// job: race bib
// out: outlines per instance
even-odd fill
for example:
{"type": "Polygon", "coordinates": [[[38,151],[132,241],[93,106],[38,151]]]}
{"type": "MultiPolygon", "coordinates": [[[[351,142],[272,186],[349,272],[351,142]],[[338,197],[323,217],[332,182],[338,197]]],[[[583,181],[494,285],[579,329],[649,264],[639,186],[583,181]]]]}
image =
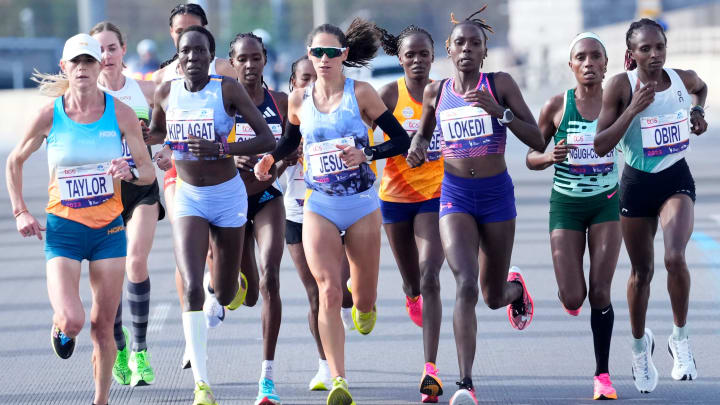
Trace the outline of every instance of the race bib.
{"type": "Polygon", "coordinates": [[[114,193],[114,183],[111,175],[106,173],[110,166],[109,161],[104,163],[90,164],[72,167],[58,167],[56,171],[58,186],[60,191],[61,205],[72,208],[84,208],[98,205],[113,197],[114,193]]]}
{"type": "MultiPolygon", "coordinates": [[[[440,131],[436,130],[433,134],[427,150],[428,156],[428,161],[433,161],[438,160],[441,156],[441,135],[440,131]]],[[[420,121],[419,119],[406,119],[402,125],[410,137],[414,136],[419,129],[420,121]]],[[[403,155],[407,158],[407,153],[403,155]]]]}
{"type": "Polygon", "coordinates": [[[612,172],[615,159],[615,150],[613,149],[604,156],[598,156],[594,149],[593,144],[595,133],[567,133],[567,144],[577,146],[569,151],[568,156],[569,172],[575,174],[597,174],[612,172]]]}
{"type": "Polygon", "coordinates": [[[688,148],[689,142],[690,126],[687,110],[682,109],[673,114],[668,114],[659,116],[641,117],[640,120],[642,140],[644,155],[649,157],[656,156],[662,156],[680,152],[688,148]]]}
{"type": "Polygon", "coordinates": [[[214,117],[214,112],[212,108],[203,108],[194,110],[172,109],[167,112],[166,119],[167,138],[171,143],[171,149],[186,152],[188,149],[187,139],[192,136],[215,142],[214,117]]]}
{"type": "MultiPolygon", "coordinates": [[[[249,124],[245,123],[236,123],[236,142],[243,142],[255,138],[255,132],[249,124]]],[[[279,141],[282,135],[282,124],[268,124],[269,127],[274,137],[276,142],[280,142],[279,141]]]]}
{"type": "Polygon", "coordinates": [[[341,158],[342,153],[335,145],[347,145],[355,147],[354,137],[345,137],[343,138],[333,139],[321,142],[312,143],[307,146],[305,155],[308,160],[311,181],[318,183],[330,183],[341,182],[359,175],[359,166],[347,167],[341,158]]]}
{"type": "Polygon", "coordinates": [[[463,149],[489,145],[492,141],[493,130],[492,125],[492,117],[480,107],[465,106],[446,110],[440,112],[440,116],[442,132],[446,148],[453,149],[463,149]]]}

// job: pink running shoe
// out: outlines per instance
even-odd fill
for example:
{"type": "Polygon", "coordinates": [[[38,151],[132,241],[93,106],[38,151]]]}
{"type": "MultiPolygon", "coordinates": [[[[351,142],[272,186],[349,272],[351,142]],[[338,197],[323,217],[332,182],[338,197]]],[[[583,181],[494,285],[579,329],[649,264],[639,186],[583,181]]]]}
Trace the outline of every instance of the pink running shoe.
{"type": "Polygon", "coordinates": [[[608,373],[603,373],[599,375],[594,377],[594,393],[593,400],[613,400],[617,399],[617,395],[616,391],[613,387],[608,373]]]}
{"type": "Polygon", "coordinates": [[[510,323],[512,327],[521,330],[525,329],[532,321],[534,310],[534,306],[533,301],[527,289],[523,278],[519,268],[513,266],[510,270],[507,281],[510,282],[518,282],[521,286],[523,290],[523,294],[521,299],[507,306],[507,311],[510,323]]]}
{"type": "Polygon", "coordinates": [[[437,396],[432,396],[424,394],[421,394],[421,403],[438,403],[439,401],[439,397],[437,396]]]}
{"type": "Polygon", "coordinates": [[[434,363],[430,362],[426,362],[420,385],[421,399],[423,403],[437,403],[439,396],[443,395],[443,389],[442,382],[438,375],[438,370],[434,363]]]}
{"type": "Polygon", "coordinates": [[[406,309],[411,320],[418,326],[422,328],[423,322],[422,314],[423,302],[422,295],[420,295],[414,300],[408,296],[406,296],[406,309]]]}
{"type": "Polygon", "coordinates": [[[470,387],[464,386],[460,383],[456,383],[461,387],[451,398],[448,405],[478,405],[478,402],[474,392],[474,388],[470,387]]]}

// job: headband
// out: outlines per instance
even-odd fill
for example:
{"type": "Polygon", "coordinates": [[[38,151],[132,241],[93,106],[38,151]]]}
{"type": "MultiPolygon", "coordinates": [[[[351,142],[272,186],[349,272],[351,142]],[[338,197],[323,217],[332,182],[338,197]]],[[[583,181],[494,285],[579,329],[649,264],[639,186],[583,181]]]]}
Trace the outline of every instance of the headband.
{"type": "Polygon", "coordinates": [[[570,44],[569,49],[569,53],[571,54],[574,47],[580,40],[590,38],[595,40],[599,42],[606,54],[607,54],[606,48],[604,43],[597,34],[593,33],[594,32],[586,31],[588,32],[583,32],[579,34],[574,38],[570,44]]]}

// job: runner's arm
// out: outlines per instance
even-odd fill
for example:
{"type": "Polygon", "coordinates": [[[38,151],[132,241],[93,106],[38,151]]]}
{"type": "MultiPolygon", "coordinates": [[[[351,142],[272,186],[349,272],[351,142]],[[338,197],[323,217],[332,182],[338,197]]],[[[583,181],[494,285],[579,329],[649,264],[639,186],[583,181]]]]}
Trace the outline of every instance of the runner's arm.
{"type": "Polygon", "coordinates": [[[152,111],[152,117],[148,134],[144,138],[146,144],[150,145],[163,143],[166,136],[166,119],[165,110],[170,89],[170,82],[164,82],[155,88],[154,103],[155,107],[152,111]]]}
{"type": "Polygon", "coordinates": [[[411,141],[406,160],[410,167],[417,167],[423,164],[427,159],[427,150],[436,126],[436,120],[435,116],[437,99],[444,80],[428,83],[423,90],[423,104],[420,122],[418,130],[411,141]]]}
{"type": "Polygon", "coordinates": [[[128,106],[120,102],[116,102],[116,114],[118,125],[127,144],[138,172],[138,178],[131,182],[137,185],[148,185],[153,183],[155,179],[155,172],[145,145],[142,139],[142,133],[140,124],[134,111],[128,106]]]}
{"type": "Polygon", "coordinates": [[[362,114],[377,124],[390,139],[382,143],[369,147],[373,155],[373,160],[377,160],[398,155],[407,151],[410,144],[410,139],[408,135],[371,85],[365,82],[356,81],[355,84],[356,97],[362,114]]]}
{"type": "Polygon", "coordinates": [[[543,170],[555,164],[552,151],[547,151],[547,147],[557,130],[558,124],[556,120],[558,113],[563,107],[563,103],[564,99],[562,94],[555,96],[548,100],[541,110],[538,121],[539,128],[545,142],[545,146],[543,150],[536,150],[530,147],[526,157],[526,166],[532,170],[543,170]]]}
{"type": "Polygon", "coordinates": [[[305,90],[306,89],[296,89],[288,96],[288,109],[286,117],[286,125],[282,136],[278,142],[274,150],[270,155],[274,162],[281,160],[297,149],[301,141],[300,126],[300,122],[298,114],[300,110],[305,90]]]}
{"type": "Polygon", "coordinates": [[[238,114],[242,115],[253,130],[255,134],[255,138],[242,142],[236,142],[228,143],[226,154],[231,155],[245,155],[245,156],[270,152],[275,145],[275,140],[265,120],[243,86],[234,79],[224,78],[222,84],[223,92],[223,96],[233,106],[232,110],[238,114]]]}
{"type": "Polygon", "coordinates": [[[531,148],[538,150],[542,149],[548,144],[543,138],[534,117],[526,103],[518,86],[510,74],[503,72],[494,73],[495,87],[501,95],[503,102],[513,113],[516,118],[506,125],[516,136],[521,141],[531,148]]]}

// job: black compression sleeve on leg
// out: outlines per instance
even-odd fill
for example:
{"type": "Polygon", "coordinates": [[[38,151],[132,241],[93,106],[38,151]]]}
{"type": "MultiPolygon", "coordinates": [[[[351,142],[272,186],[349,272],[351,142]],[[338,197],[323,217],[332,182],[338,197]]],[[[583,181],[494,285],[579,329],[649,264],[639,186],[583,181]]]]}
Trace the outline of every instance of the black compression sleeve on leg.
{"type": "Polygon", "coordinates": [[[299,125],[292,124],[288,121],[283,135],[278,142],[275,149],[272,153],[273,159],[277,162],[296,150],[300,143],[301,139],[300,129],[299,125]]]}
{"type": "Polygon", "coordinates": [[[611,340],[614,321],[614,311],[611,304],[605,308],[599,309],[591,308],[591,327],[593,335],[593,339],[596,362],[596,376],[600,374],[609,372],[608,366],[611,340]]]}
{"type": "Polygon", "coordinates": [[[398,155],[407,151],[410,145],[410,139],[407,133],[389,110],[387,110],[374,121],[383,131],[383,132],[389,136],[389,140],[380,144],[370,147],[373,153],[373,161],[398,155]]]}

